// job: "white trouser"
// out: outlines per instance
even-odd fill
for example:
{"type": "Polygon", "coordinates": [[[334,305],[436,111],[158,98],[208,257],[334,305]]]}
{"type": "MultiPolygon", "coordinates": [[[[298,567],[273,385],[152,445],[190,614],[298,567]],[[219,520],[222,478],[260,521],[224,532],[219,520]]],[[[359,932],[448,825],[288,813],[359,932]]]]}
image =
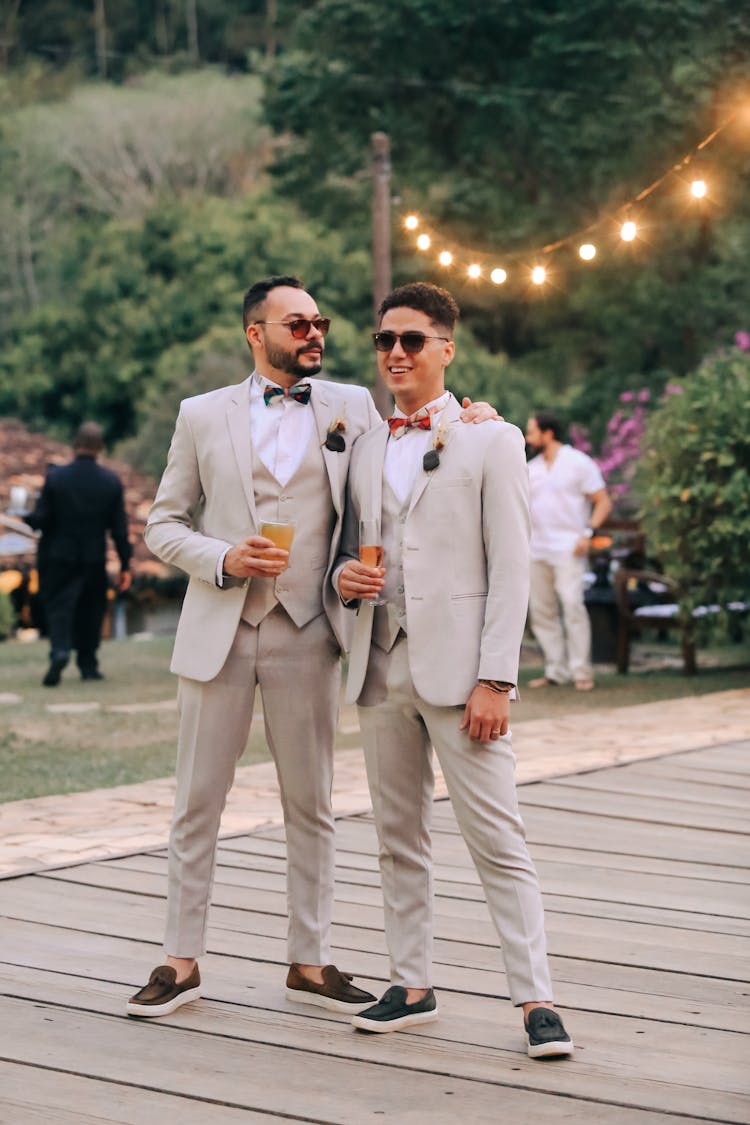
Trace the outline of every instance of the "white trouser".
{"type": "Polygon", "coordinates": [[[440,707],[426,703],[415,692],[408,665],[408,638],[402,637],[389,653],[386,700],[373,706],[358,708],[369,783],[380,847],[379,856],[384,900],[386,937],[391,961],[391,983],[418,989],[432,986],[433,886],[430,824],[433,800],[432,746],[438,755],[457,821],[482,882],[491,918],[499,934],[512,1002],[516,1005],[533,1000],[552,1000],[552,989],[547,960],[543,907],[536,872],[528,852],[518,806],[510,735],[484,744],[471,741],[466,731],[458,731],[464,707],[440,707]]]}
{"type": "Polygon", "coordinates": [[[591,629],[589,616],[584,601],[584,576],[587,564],[586,558],[562,553],[551,561],[532,560],[529,609],[532,630],[543,650],[545,665],[545,677],[561,684],[571,679],[586,680],[592,677],[591,654],[591,629]]]}
{"type": "Polygon", "coordinates": [[[299,629],[279,605],[256,627],[241,621],[226,663],[217,677],[206,683],[181,678],[179,688],[180,721],[175,808],[169,847],[169,881],[165,952],[178,957],[196,957],[205,951],[207,918],[212,886],[220,819],[251,724],[256,685],[260,686],[267,740],[277,769],[286,833],[289,924],[288,960],[321,966],[330,963],[330,938],[335,856],[335,827],[331,804],[334,741],[339,704],[340,666],[338,645],[324,614],[299,629]]]}

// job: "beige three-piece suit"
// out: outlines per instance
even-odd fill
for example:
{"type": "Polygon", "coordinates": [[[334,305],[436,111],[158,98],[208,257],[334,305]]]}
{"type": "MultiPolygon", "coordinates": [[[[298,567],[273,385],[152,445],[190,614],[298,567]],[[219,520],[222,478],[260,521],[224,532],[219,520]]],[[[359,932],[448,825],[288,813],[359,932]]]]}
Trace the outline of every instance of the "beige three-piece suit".
{"type": "Polygon", "coordinates": [[[146,542],[155,555],[187,572],[190,579],[176,635],[172,671],[179,675],[180,722],[175,809],[170,844],[166,953],[191,958],[203,953],[220,818],[249,731],[256,686],[260,686],[267,738],[278,772],[287,838],[289,923],[288,960],[311,964],[329,964],[334,862],[334,824],[331,806],[333,747],[338,711],[341,650],[347,648],[349,617],[331,586],[330,573],[340,542],[348,465],[355,439],[380,421],[369,393],[363,388],[314,380],[309,407],[315,413],[312,437],[293,476],[282,486],[252,447],[250,417],[250,382],[246,381],[182,402],[168,461],[146,528],[146,542]],[[289,567],[278,579],[217,579],[217,566],[225,550],[256,533],[263,519],[296,522],[289,567]],[[346,447],[341,452],[325,448],[326,436],[337,424],[346,447]]]}
{"type": "Polygon", "coordinates": [[[383,424],[369,432],[356,445],[349,474],[349,500],[339,566],[357,553],[357,520],[381,516],[386,582],[384,607],[359,604],[347,685],[347,700],[357,701],[378,834],[392,983],[421,989],[432,985],[432,873],[430,827],[433,793],[432,745],[437,754],[461,830],[480,875],[493,921],[500,935],[512,1001],[552,1000],[541,897],[518,810],[510,735],[483,744],[458,730],[466,703],[479,678],[517,683],[519,655],[527,608],[529,576],[528,482],[523,438],[517,427],[498,421],[462,426],[459,403],[451,396],[440,421],[445,440],[438,467],[426,472],[420,465],[411,495],[402,505],[382,472],[390,430],[383,424]]]}

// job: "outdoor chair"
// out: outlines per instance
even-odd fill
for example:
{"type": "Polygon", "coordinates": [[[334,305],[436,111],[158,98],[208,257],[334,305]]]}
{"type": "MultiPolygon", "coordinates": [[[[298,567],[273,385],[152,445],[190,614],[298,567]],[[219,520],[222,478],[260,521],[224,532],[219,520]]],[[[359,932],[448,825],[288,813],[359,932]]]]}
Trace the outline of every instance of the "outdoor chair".
{"type": "MultiPolygon", "coordinates": [[[[662,633],[670,629],[679,630],[684,673],[691,676],[696,670],[696,647],[694,639],[679,620],[676,581],[656,571],[630,569],[621,567],[614,576],[614,590],[618,616],[616,654],[617,672],[627,673],[630,660],[630,647],[633,637],[640,637],[645,629],[652,629],[662,633]]],[[[746,602],[731,602],[726,608],[730,615],[730,633],[736,640],[741,634],[741,623],[750,608],[746,602]]],[[[720,613],[720,605],[696,606],[692,618],[697,619],[720,613]]]]}

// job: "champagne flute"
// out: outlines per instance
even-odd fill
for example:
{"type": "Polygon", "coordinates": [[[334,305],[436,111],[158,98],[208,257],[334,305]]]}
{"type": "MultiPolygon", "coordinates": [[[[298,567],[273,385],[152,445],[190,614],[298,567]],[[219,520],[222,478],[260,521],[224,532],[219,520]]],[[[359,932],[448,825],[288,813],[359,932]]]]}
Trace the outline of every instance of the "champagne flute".
{"type": "MultiPolygon", "coordinates": [[[[359,562],[369,567],[381,567],[383,562],[384,554],[381,538],[380,519],[363,519],[359,521],[359,562]]],[[[377,595],[375,598],[361,599],[368,604],[378,606],[387,604],[377,595]]]]}

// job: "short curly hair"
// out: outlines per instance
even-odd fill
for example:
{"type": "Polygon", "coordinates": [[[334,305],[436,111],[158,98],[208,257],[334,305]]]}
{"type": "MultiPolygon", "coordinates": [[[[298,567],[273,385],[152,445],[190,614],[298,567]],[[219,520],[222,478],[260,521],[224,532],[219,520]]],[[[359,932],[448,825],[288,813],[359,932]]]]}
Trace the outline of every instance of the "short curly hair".
{"type": "Polygon", "coordinates": [[[428,282],[414,282],[395,288],[382,302],[378,310],[380,321],[387,310],[404,307],[424,312],[433,323],[452,333],[460,315],[460,310],[455,300],[447,290],[428,282]]]}

